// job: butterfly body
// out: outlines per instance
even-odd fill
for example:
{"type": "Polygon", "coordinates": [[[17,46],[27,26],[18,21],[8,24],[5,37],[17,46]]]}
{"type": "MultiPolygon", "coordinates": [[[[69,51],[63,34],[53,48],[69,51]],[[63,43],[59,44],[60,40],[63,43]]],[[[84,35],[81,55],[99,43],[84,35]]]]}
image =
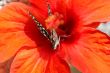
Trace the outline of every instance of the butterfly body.
{"type": "MultiPolygon", "coordinates": [[[[43,26],[35,17],[36,16],[33,16],[29,11],[29,14],[36,24],[39,30],[43,35],[44,36],[52,43],[53,50],[56,50],[58,45],[60,44],[60,35],[59,37],[55,29],[55,28],[50,29],[50,35],[49,33],[43,26]]],[[[51,9],[51,8],[48,2],[47,1],[48,12],[48,16],[52,16],[53,15],[51,9]]]]}
{"type": "Polygon", "coordinates": [[[53,50],[54,49],[55,51],[60,42],[60,38],[55,30],[56,29],[52,29],[50,35],[49,33],[38,20],[29,12],[30,17],[33,19],[37,26],[39,30],[43,35],[44,36],[52,43],[53,50]]]}
{"type": "Polygon", "coordinates": [[[58,36],[56,31],[55,30],[54,28],[51,32],[52,44],[54,51],[60,43],[60,36],[58,36]]]}

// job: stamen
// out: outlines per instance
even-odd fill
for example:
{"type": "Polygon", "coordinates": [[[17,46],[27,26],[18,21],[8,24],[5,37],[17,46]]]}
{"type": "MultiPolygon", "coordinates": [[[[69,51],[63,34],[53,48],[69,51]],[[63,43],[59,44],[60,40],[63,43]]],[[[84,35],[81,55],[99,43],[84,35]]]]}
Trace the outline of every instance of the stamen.
{"type": "Polygon", "coordinates": [[[63,15],[62,15],[57,12],[56,12],[50,16],[45,20],[46,28],[50,30],[55,29],[57,29],[60,25],[64,24],[63,15]]]}

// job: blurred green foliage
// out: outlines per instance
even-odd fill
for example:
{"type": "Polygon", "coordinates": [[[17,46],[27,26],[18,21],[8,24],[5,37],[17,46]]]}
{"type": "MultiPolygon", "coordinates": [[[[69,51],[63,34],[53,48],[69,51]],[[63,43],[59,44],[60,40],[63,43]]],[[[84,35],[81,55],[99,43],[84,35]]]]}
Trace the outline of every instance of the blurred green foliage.
{"type": "Polygon", "coordinates": [[[71,73],[82,73],[75,68],[76,67],[71,66],[70,65],[71,69],[71,73]]]}

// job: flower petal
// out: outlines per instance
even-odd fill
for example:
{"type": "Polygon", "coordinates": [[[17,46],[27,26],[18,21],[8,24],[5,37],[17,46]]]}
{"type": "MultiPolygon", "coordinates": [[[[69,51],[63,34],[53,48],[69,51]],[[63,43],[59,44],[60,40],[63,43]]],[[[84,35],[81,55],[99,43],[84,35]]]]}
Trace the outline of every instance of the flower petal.
{"type": "Polygon", "coordinates": [[[44,0],[29,0],[31,4],[31,5],[36,6],[34,7],[40,10],[40,12],[47,12],[47,3],[46,2],[48,1],[44,0]]]}
{"type": "Polygon", "coordinates": [[[31,3],[31,7],[32,5],[33,10],[32,10],[35,15],[36,12],[36,10],[38,14],[39,12],[39,16],[35,16],[37,17],[37,19],[41,20],[44,19],[44,20],[40,22],[44,22],[45,20],[48,16],[48,3],[50,6],[51,11],[54,15],[55,12],[57,12],[63,15],[64,18],[63,18],[66,24],[67,22],[70,18],[72,15],[70,15],[71,13],[69,9],[70,5],[69,6],[68,0],[63,1],[65,0],[39,0],[41,1],[37,0],[29,0],[31,3]],[[40,18],[41,19],[39,19],[39,18],[40,18]]]}
{"type": "Polygon", "coordinates": [[[110,0],[105,0],[107,1],[103,0],[94,0],[96,1],[90,0],[70,0],[70,3],[72,6],[73,11],[75,14],[76,15],[79,17],[79,21],[83,21],[84,25],[87,25],[94,26],[94,24],[90,25],[91,23],[96,22],[105,22],[110,21],[110,0]]]}
{"type": "Polygon", "coordinates": [[[29,7],[21,3],[18,3],[15,2],[11,3],[3,7],[0,11],[0,21],[11,21],[15,22],[26,23],[28,20],[27,16],[28,18],[27,12],[28,14],[28,9],[29,7]],[[21,7],[20,8],[20,6],[21,6],[21,7]]]}
{"type": "MultiPolygon", "coordinates": [[[[5,61],[12,57],[21,47],[26,46],[30,46],[32,47],[36,44],[31,40],[32,39],[28,37],[25,32],[27,31],[26,28],[27,28],[26,25],[29,21],[27,20],[29,20],[29,16],[26,14],[28,14],[27,9],[29,8],[25,5],[21,3],[12,3],[6,6],[2,9],[0,11],[0,63],[5,61]]],[[[30,28],[31,30],[31,27],[30,28]]]]}
{"type": "Polygon", "coordinates": [[[26,47],[25,49],[25,47],[20,51],[18,52],[14,59],[13,64],[12,62],[10,73],[69,73],[69,71],[70,71],[68,66],[65,61],[61,59],[55,55],[51,54],[47,51],[44,52],[44,50],[47,48],[40,48],[36,49],[38,48],[29,49],[26,47]],[[38,50],[40,49],[41,51],[38,50]]]}
{"type": "Polygon", "coordinates": [[[9,73],[10,65],[12,61],[12,59],[9,60],[3,63],[0,63],[0,73],[9,73]]]}
{"type": "MultiPolygon", "coordinates": [[[[85,29],[76,36],[81,36],[77,39],[75,40],[77,41],[72,42],[74,41],[69,42],[65,44],[62,44],[63,48],[64,49],[65,49],[65,52],[68,59],[72,64],[82,72],[85,73],[109,73],[110,71],[110,37],[109,37],[105,34],[99,31],[92,28],[89,28],[85,29]]],[[[64,50],[62,51],[64,52],[64,50]]]]}
{"type": "Polygon", "coordinates": [[[30,11],[37,19],[40,23],[42,23],[43,26],[45,24],[45,20],[47,17],[48,12],[47,9],[48,11],[47,6],[46,0],[29,0],[30,2],[30,11]]]}
{"type": "MultiPolygon", "coordinates": [[[[110,20],[110,8],[109,10],[110,6],[110,1],[108,0],[104,1],[106,0],[95,0],[95,2],[92,0],[85,0],[87,1],[83,0],[64,0],[66,1],[62,0],[48,0],[48,1],[50,4],[52,11],[53,12],[58,12],[64,15],[64,17],[65,21],[69,21],[69,19],[72,23],[76,23],[76,22],[81,24],[82,22],[83,24],[84,25],[92,27],[96,27],[100,24],[91,24],[95,22],[97,22],[95,23],[100,22],[106,22],[110,20]]],[[[33,7],[37,9],[37,11],[39,10],[38,14],[40,12],[43,14],[41,15],[40,16],[44,15],[45,18],[47,14],[47,7],[46,0],[30,0],[30,1],[33,5],[33,7]]]]}
{"type": "Polygon", "coordinates": [[[8,69],[7,68],[6,69],[7,65],[6,63],[0,63],[0,73],[8,73],[8,69]]]}

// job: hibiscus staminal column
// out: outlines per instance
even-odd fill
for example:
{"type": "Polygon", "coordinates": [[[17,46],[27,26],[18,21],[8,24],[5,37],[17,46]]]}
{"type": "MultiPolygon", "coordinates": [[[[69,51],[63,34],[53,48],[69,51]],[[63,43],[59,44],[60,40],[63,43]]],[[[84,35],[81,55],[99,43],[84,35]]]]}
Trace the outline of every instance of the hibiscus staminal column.
{"type": "Polygon", "coordinates": [[[49,16],[48,17],[45,21],[46,27],[51,33],[50,38],[52,39],[50,40],[52,43],[52,45],[55,50],[60,43],[60,35],[58,35],[59,33],[60,32],[56,30],[58,30],[60,25],[64,25],[62,24],[64,23],[63,16],[57,12],[55,12],[55,13],[49,16]]]}

